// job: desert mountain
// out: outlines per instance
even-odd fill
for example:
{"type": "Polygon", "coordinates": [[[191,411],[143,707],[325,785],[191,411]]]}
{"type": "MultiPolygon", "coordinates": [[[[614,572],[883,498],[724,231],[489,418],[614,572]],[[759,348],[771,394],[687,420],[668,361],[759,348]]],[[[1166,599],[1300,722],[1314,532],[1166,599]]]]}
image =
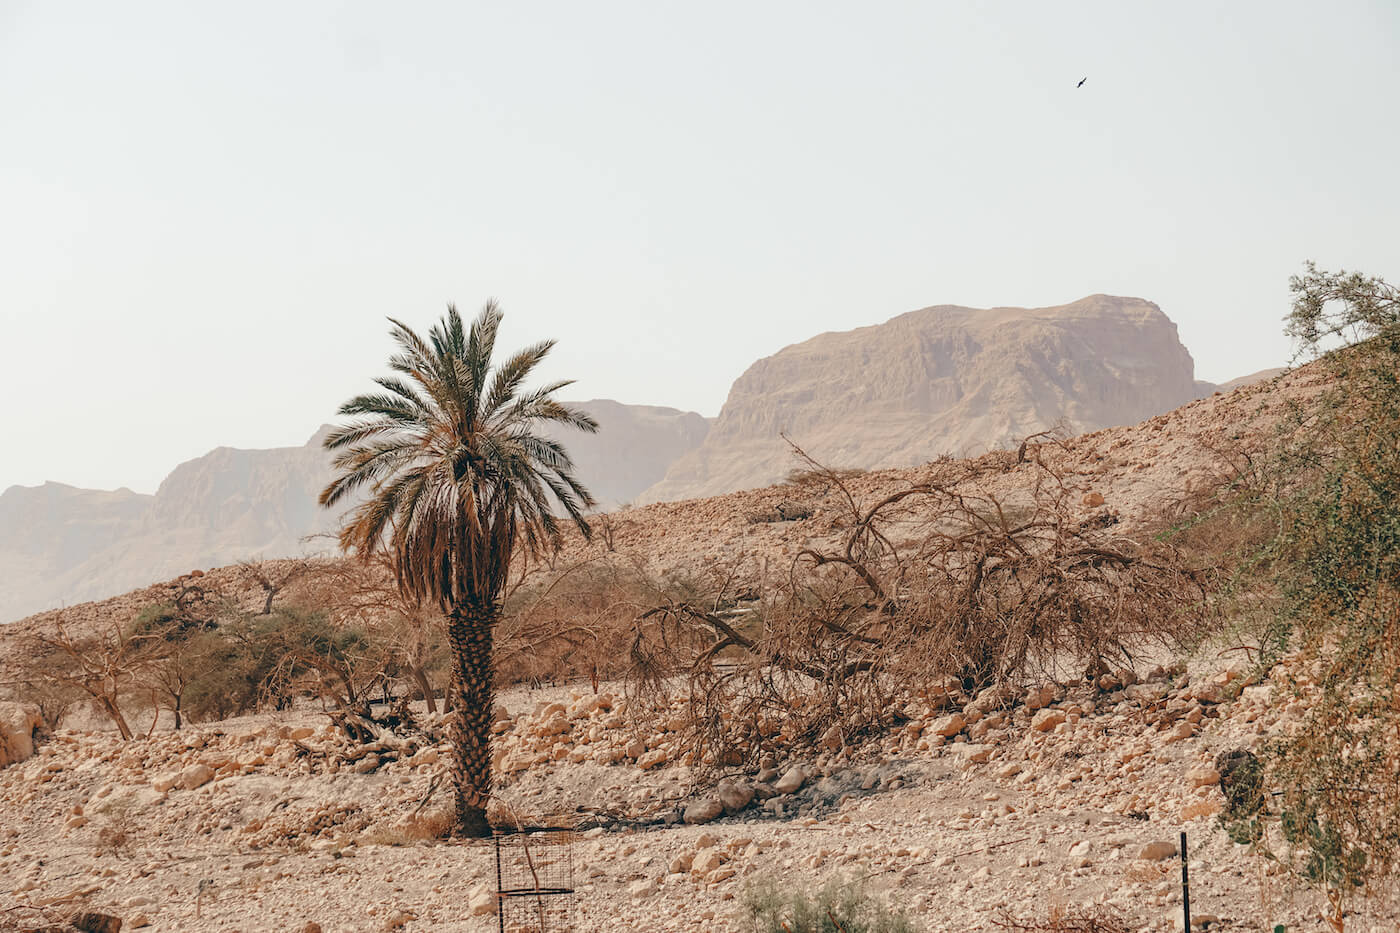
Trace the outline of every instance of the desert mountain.
{"type": "MultiPolygon", "coordinates": [[[[315,501],[330,476],[330,459],[321,446],[324,426],[304,446],[258,450],[220,448],[174,468],[153,496],[125,490],[97,492],[50,482],[38,487],[11,487],[0,495],[0,621],[9,621],[37,610],[104,597],[189,571],[259,557],[271,558],[332,551],[335,545],[325,536],[336,529],[340,515],[321,511],[315,501]]],[[[582,478],[605,509],[630,500],[661,479],[668,464],[703,440],[709,424],[701,415],[661,407],[625,405],[605,399],[579,403],[602,424],[599,435],[572,435],[567,439],[582,478]]]]}
{"type": "Polygon", "coordinates": [[[738,379],[705,442],[671,466],[664,480],[646,491],[641,501],[656,502],[713,495],[773,483],[795,465],[782,433],[830,466],[907,467],[946,454],[974,454],[1067,420],[1076,432],[1135,423],[1210,393],[1217,387],[1195,381],[1192,357],[1178,339],[1176,327],[1155,304],[1141,299],[1095,295],[1059,307],[975,309],[945,305],[909,312],[876,326],[823,334],[757,361],[738,379]]]}

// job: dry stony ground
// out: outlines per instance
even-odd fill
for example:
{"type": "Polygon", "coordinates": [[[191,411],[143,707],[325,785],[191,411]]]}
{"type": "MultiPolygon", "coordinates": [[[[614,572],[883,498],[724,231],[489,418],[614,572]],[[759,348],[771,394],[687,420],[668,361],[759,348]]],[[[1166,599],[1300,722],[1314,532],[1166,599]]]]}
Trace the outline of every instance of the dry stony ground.
{"type": "MultiPolygon", "coordinates": [[[[1220,929],[1320,929],[1313,892],[1295,890],[1229,841],[1215,820],[1222,803],[1213,761],[1220,751],[1253,744],[1298,718],[1303,707],[1271,681],[1251,685],[1232,670],[1170,674],[1159,669],[1125,689],[1039,687],[999,704],[990,698],[906,710],[910,723],[884,738],[753,773],[729,775],[719,788],[700,781],[664,716],[631,717],[624,698],[580,690],[510,693],[498,721],[502,798],[529,815],[582,808],[610,825],[582,831],[574,846],[577,930],[746,930],[741,904],[747,885],[770,878],[787,890],[814,889],[831,877],[860,878],[931,931],[993,930],[1000,911],[1043,917],[1051,906],[1107,905],[1143,931],[1180,929],[1178,831],[1188,831],[1193,911],[1220,929]],[[737,811],[723,816],[718,796],[737,811]]],[[[353,748],[328,729],[321,713],[303,713],[250,717],[124,742],[105,732],[63,733],[44,744],[34,758],[0,771],[0,918],[33,920],[25,905],[69,914],[79,902],[122,918],[126,930],[344,930],[491,930],[494,856],[487,844],[426,842],[410,815],[442,772],[447,748],[427,742],[353,748]]],[[[1372,903],[1347,928],[1393,930],[1400,918],[1396,905],[1372,903]]],[[[441,789],[422,810],[431,814],[447,802],[441,789]]]]}

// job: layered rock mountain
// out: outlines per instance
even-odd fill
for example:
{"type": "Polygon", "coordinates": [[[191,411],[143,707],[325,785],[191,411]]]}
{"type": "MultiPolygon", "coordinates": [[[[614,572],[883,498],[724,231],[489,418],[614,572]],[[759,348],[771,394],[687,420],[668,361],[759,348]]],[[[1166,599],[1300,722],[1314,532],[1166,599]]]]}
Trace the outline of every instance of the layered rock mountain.
{"type": "MultiPolygon", "coordinates": [[[[0,623],[40,610],[104,597],[196,569],[250,559],[330,552],[341,515],[320,509],[315,500],[331,475],[330,457],[321,447],[325,426],[303,446],[255,450],[222,447],[173,469],[153,495],[81,489],[53,482],[36,487],[11,487],[0,495],[0,623]]],[[[660,407],[627,405],[607,400],[578,403],[602,425],[599,435],[570,434],[566,439],[582,479],[605,509],[629,501],[662,478],[669,463],[702,442],[710,423],[698,414],[660,407]]]]}
{"type": "Polygon", "coordinates": [[[663,480],[642,494],[643,503],[714,495],[773,483],[797,465],[784,435],[825,464],[844,467],[900,467],[924,462],[943,454],[972,455],[1064,421],[1076,432],[1134,423],[1213,392],[1216,386],[1194,380],[1194,365],[1173,324],[1156,304],[1137,298],[1095,295],[1057,307],[976,309],[945,305],[905,313],[879,325],[819,335],[754,363],[732,386],[724,407],[704,443],[672,464],[663,480]]]}

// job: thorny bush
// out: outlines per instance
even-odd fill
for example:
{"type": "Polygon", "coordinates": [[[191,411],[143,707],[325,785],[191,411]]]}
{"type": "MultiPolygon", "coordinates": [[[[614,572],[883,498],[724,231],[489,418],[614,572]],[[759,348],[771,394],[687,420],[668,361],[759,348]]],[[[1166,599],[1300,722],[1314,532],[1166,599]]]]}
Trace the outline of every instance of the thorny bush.
{"type": "MultiPolygon", "coordinates": [[[[842,513],[843,540],[834,548],[803,547],[783,577],[763,581],[758,596],[742,593],[736,572],[718,581],[705,599],[663,601],[637,616],[631,637],[632,676],[642,688],[658,692],[683,683],[689,696],[695,756],[718,766],[749,763],[770,749],[817,741],[835,749],[857,734],[891,726],[907,701],[939,706],[954,698],[1018,684],[1031,676],[1054,679],[1129,661],[1144,648],[1190,640],[1204,626],[1203,604],[1211,576],[1162,539],[1122,534],[1111,512],[1083,513],[1064,477],[1035,450],[1031,456],[939,461],[926,467],[926,478],[869,503],[859,501],[840,472],[825,471],[826,506],[842,513]],[[982,481],[1016,470],[1018,494],[999,497],[982,481]]],[[[825,469],[798,450],[815,477],[825,469]]]]}

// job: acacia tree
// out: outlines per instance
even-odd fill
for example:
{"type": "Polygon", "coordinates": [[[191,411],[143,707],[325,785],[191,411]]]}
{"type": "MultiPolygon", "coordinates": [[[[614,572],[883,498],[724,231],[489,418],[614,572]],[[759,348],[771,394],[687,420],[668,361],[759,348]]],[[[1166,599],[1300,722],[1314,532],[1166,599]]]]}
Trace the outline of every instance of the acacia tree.
{"type": "Polygon", "coordinates": [[[599,426],[588,414],[555,400],[554,393],[572,383],[561,380],[527,392],[523,384],[554,344],[540,341],[492,367],[492,355],[502,312],[490,301],[467,330],[453,305],[425,338],[391,317],[391,335],[400,350],[388,362],[395,375],[374,379],[383,392],[359,395],[342,405],[339,414],[357,419],[332,431],[325,440],[338,474],[319,496],[321,505],[331,507],[364,488],[367,498],[350,513],[341,532],[341,546],[365,559],[387,551],[397,585],[407,599],[436,603],[446,617],[452,665],[453,714],[449,725],[456,810],[454,835],[481,836],[491,833],[485,810],[492,791],[490,744],[494,690],[492,659],[493,635],[513,559],[531,560],[561,546],[563,526],[553,510],[557,505],[586,537],[590,530],[582,513],[594,500],[574,475],[572,462],[562,444],[536,432],[541,425],[561,424],[591,433],[599,426]]]}

